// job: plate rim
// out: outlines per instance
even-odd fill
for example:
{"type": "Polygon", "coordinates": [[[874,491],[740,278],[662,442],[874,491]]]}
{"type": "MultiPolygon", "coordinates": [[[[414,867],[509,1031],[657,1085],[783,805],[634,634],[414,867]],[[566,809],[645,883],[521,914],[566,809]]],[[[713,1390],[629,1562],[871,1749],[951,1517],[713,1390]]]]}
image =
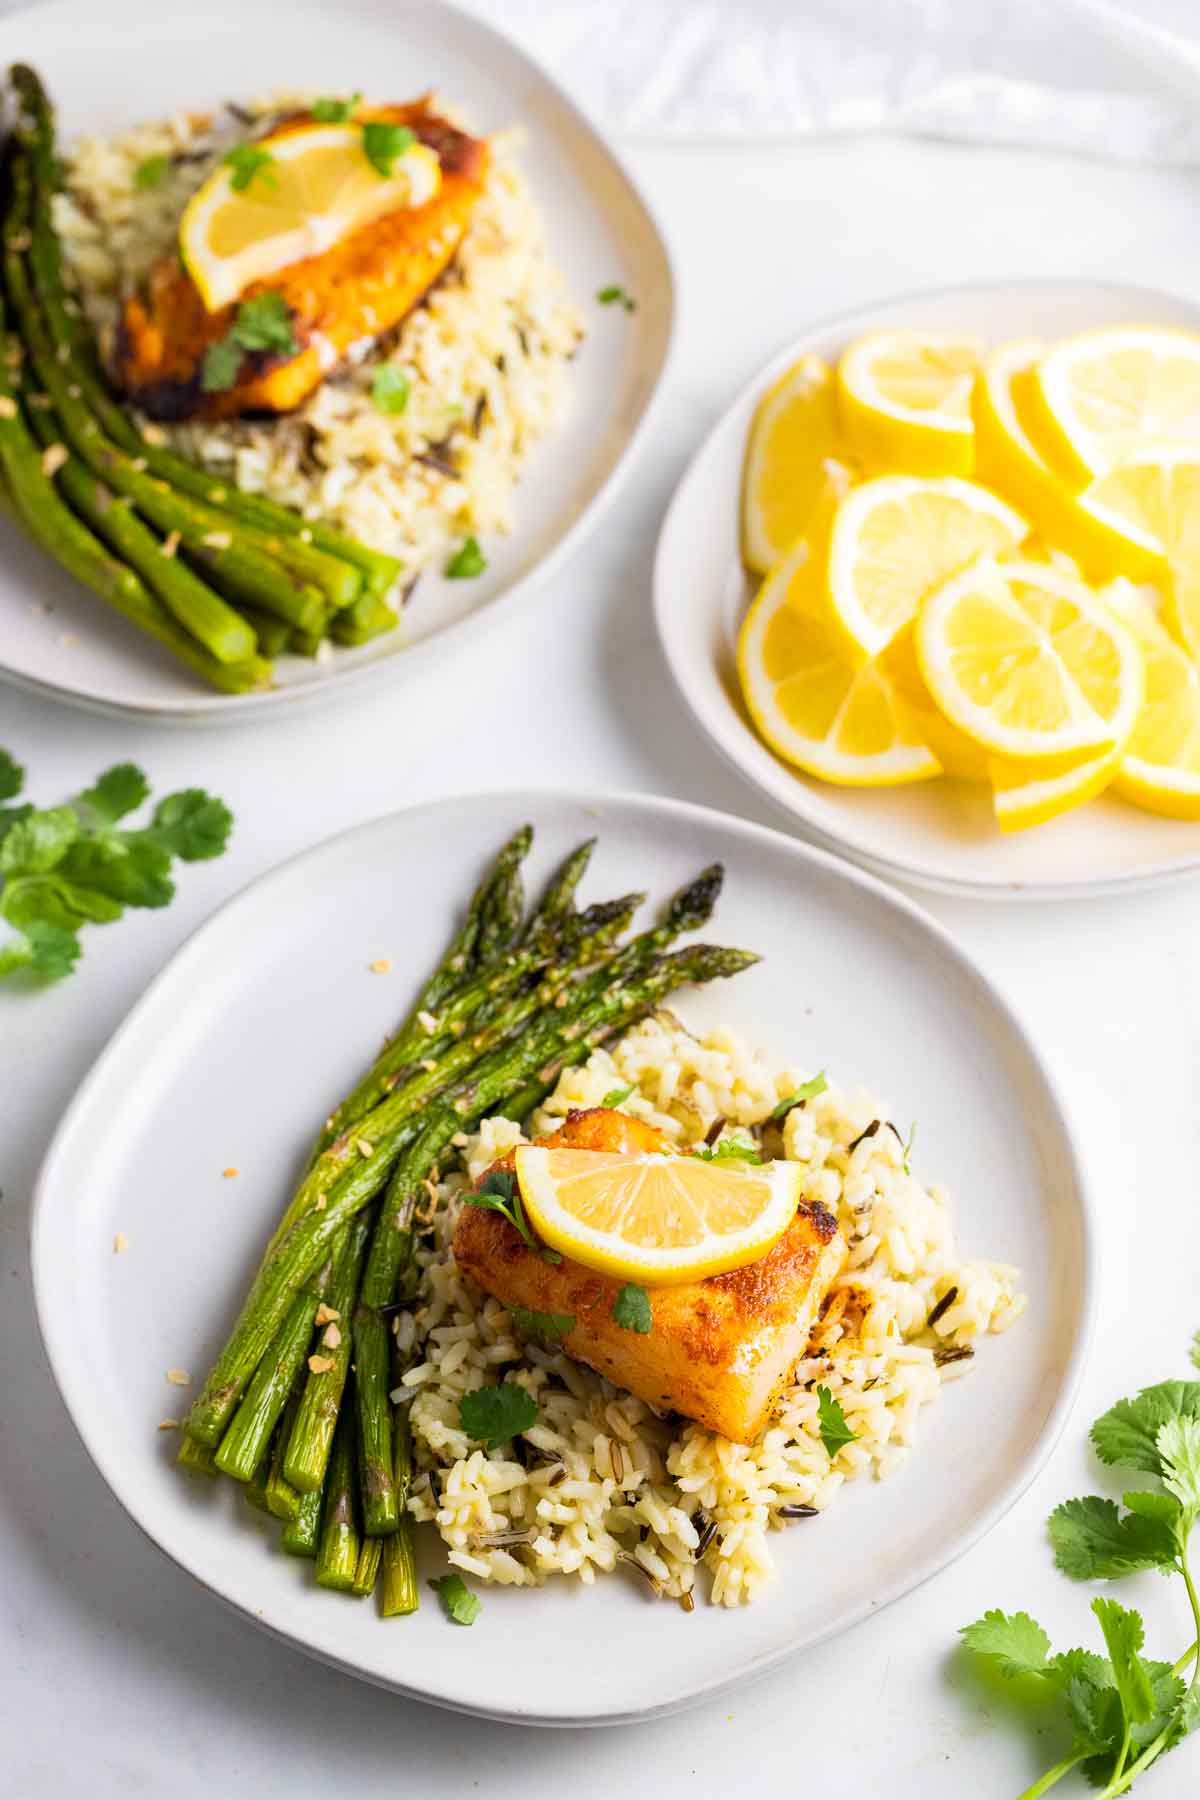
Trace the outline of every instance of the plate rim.
{"type": "MultiPolygon", "coordinates": [[[[386,652],[302,686],[276,688],[245,695],[223,695],[198,689],[195,701],[125,701],[63,687],[40,676],[7,668],[0,659],[0,681],[21,691],[100,716],[163,726],[220,727],[292,717],[297,711],[386,686],[389,672],[395,682],[426,669],[437,647],[460,642],[460,635],[473,628],[481,635],[527,610],[537,591],[569,562],[615,502],[657,419],[678,343],[679,285],[671,244],[657,211],[620,150],[590,110],[560,83],[537,54],[491,21],[455,0],[421,0],[422,5],[449,15],[521,59],[536,74],[576,130],[581,130],[608,162],[640,210],[662,264],[665,329],[662,348],[644,404],[611,469],[557,542],[531,567],[477,609],[411,645],[398,644],[386,652]]],[[[0,18],[0,41],[10,20],[20,23],[30,17],[94,16],[84,0],[27,0],[0,18]]],[[[377,9],[376,0],[349,0],[350,6],[377,9]]],[[[177,14],[188,10],[182,0],[165,0],[177,14]]],[[[242,0],[266,13],[270,0],[242,0]]]]}
{"type": "Polygon", "coordinates": [[[1026,1493],[1058,1444],[1075,1404],[1096,1326],[1101,1288],[1099,1215],[1093,1201],[1088,1159],[1068,1102],[1021,1014],[991,975],[946,928],[909,897],[842,858],[768,826],[672,797],[623,791],[545,787],[532,790],[492,789],[449,796],[390,811],[337,832],[289,856],[244,884],[193,931],[154,976],[113,1034],[69,1101],[50,1140],[35,1179],[29,1227],[34,1308],[45,1354],[72,1427],[120,1507],[156,1549],[231,1609],[292,1648],[381,1688],[456,1712],[518,1724],[569,1727],[630,1724],[669,1715],[760,1677],[779,1664],[862,1622],[950,1567],[985,1537],[1026,1493]],[[766,845],[857,889],[886,913],[897,913],[924,935],[927,945],[983,1002],[1038,1084],[1068,1172],[1079,1239],[1080,1312],[1078,1329],[1040,1434],[981,1513],[956,1534],[949,1555],[939,1550],[801,1644],[787,1641],[751,1656],[730,1673],[672,1690],[645,1708],[617,1708],[593,1714],[490,1707],[464,1697],[431,1692],[403,1679],[388,1680],[260,1616],[252,1602],[215,1583],[162,1541],[170,1535],[149,1506],[125,1493],[119,1459],[98,1442],[82,1416],[86,1396],[75,1396],[70,1357],[48,1292],[53,1249],[49,1242],[59,1161],[67,1158],[79,1118],[111,1063],[117,1061],[162,988],[215,936],[242,901],[289,877],[306,862],[409,817],[481,802],[517,804],[536,822],[540,809],[563,805],[662,817],[732,833],[748,850],[766,845]]]}
{"type": "MultiPolygon", "coordinates": [[[[879,853],[810,817],[803,800],[807,788],[797,779],[798,806],[767,787],[713,724],[686,680],[674,647],[679,635],[669,597],[665,570],[669,540],[690,498],[689,491],[730,426],[734,414],[766,392],[770,385],[817,337],[845,326],[848,330],[886,308],[917,307],[953,294],[974,295],[982,291],[1078,288],[1162,303],[1195,313],[1199,302],[1173,290],[1102,277],[1034,275],[943,283],[902,290],[821,316],[775,351],[728,399],[692,454],[673,489],[656,538],[652,569],[653,610],[658,644],[676,690],[697,730],[730,770],[809,842],[887,881],[903,881],[926,891],[984,901],[1040,902],[1122,895],[1200,876],[1200,852],[1133,871],[1094,878],[1018,880],[951,875],[928,870],[922,863],[879,853]]],[[[776,757],[782,772],[789,767],[776,757]]]]}

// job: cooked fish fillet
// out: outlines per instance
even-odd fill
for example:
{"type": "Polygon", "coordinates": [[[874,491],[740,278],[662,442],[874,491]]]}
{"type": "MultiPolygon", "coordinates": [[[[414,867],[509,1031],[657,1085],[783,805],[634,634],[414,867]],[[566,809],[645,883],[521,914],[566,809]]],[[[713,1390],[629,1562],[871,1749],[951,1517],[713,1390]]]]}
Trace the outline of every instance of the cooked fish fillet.
{"type": "MultiPolygon", "coordinates": [[[[499,1213],[467,1205],[460,1210],[453,1243],[456,1264],[481,1287],[508,1305],[575,1316],[575,1326],[563,1341],[567,1352],[659,1410],[674,1410],[735,1441],[749,1443],[759,1435],[806,1344],[824,1296],[845,1261],[846,1243],[835,1218],[821,1204],[802,1200],[792,1224],[764,1257],[735,1271],[689,1284],[648,1289],[654,1322],[649,1335],[620,1328],[610,1315],[622,1283],[567,1259],[554,1266],[529,1249],[511,1223],[499,1213]]],[[[618,1111],[592,1109],[570,1114],[560,1131],[535,1141],[551,1146],[616,1151],[660,1151],[674,1148],[662,1134],[618,1111]]],[[[512,1168],[511,1156],[493,1167],[512,1168]]]]}
{"type": "MultiPolygon", "coordinates": [[[[236,310],[234,305],[209,314],[192,279],[174,255],[155,264],[142,290],[127,297],[118,326],[113,371],[118,386],[149,416],[162,420],[217,419],[257,410],[281,412],[296,408],[350,349],[393,328],[418,303],[451,261],[484,185],[488,160],[487,142],[466,135],[433,113],[424,99],[408,105],[367,109],[356,116],[408,126],[438,156],[443,176],[436,195],[423,207],[398,209],[350,235],[320,255],[308,258],[247,289],[242,301],[268,289],[283,295],[299,350],[289,357],[270,352],[249,353],[236,384],[220,393],[204,394],[199,381],[205,350],[228,333],[236,310]]],[[[310,114],[290,118],[279,133],[312,124],[310,114]]]]}

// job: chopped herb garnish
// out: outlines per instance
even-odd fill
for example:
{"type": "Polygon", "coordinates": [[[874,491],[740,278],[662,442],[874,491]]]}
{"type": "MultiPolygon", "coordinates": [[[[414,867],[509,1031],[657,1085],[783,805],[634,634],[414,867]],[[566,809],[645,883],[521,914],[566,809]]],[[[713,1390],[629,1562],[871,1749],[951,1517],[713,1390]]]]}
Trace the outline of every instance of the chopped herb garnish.
{"type": "Polygon", "coordinates": [[[911,1175],[910,1159],[918,1125],[913,1121],[911,1125],[907,1139],[902,1143],[902,1167],[906,1175],[911,1175]]]}
{"type": "Polygon", "coordinates": [[[410,380],[396,364],[386,363],[378,367],[373,374],[371,389],[371,400],[377,410],[390,415],[400,415],[406,410],[410,394],[410,380]]]}
{"type": "Polygon", "coordinates": [[[601,305],[619,305],[629,312],[636,310],[637,302],[620,284],[611,284],[597,291],[596,298],[601,305]]]}
{"type": "Polygon", "coordinates": [[[619,1291],[614,1302],[611,1316],[619,1327],[644,1335],[651,1332],[653,1321],[650,1299],[645,1289],[634,1283],[626,1283],[619,1291]]]}
{"type": "MultiPolygon", "coordinates": [[[[961,1632],[965,1645],[1005,1678],[1026,1677],[1028,1694],[1038,1702],[1036,1730],[1044,1730],[1042,1700],[1055,1698],[1072,1735],[1071,1749],[1027,1792],[1043,1794],[1078,1765],[1106,1800],[1125,1793],[1142,1772],[1200,1725],[1200,1662],[1195,1641],[1173,1664],[1143,1657],[1144,1629],[1140,1614],[1105,1596],[1091,1603],[1108,1657],[1080,1648],[1052,1654],[1049,1636],[1028,1614],[991,1610],[961,1632]]],[[[1101,1461],[1141,1470],[1161,1484],[1153,1490],[1124,1492],[1121,1504],[1096,1494],[1064,1502],[1051,1515],[1048,1526],[1058,1568],[1072,1579],[1112,1581],[1149,1568],[1180,1575],[1185,1585],[1195,1633],[1200,1633],[1200,1606],[1188,1567],[1188,1541],[1200,1511],[1200,1381],[1171,1381],[1143,1390],[1136,1398],[1120,1401],[1092,1425],[1092,1440],[1101,1461]]]]}
{"type": "Polygon", "coordinates": [[[841,1406],[828,1387],[819,1384],[815,1390],[818,1402],[818,1432],[831,1461],[845,1445],[856,1441],[858,1434],[850,1429],[841,1406]]]}
{"type": "Polygon", "coordinates": [[[170,160],[166,154],[157,154],[144,159],[136,168],[134,177],[135,185],[139,190],[148,191],[158,187],[166,176],[170,166],[170,160]]]}
{"type": "Polygon", "coordinates": [[[208,347],[202,363],[201,386],[205,393],[225,391],[236,381],[244,353],[268,351],[283,355],[294,355],[298,348],[293,331],[290,311],[282,295],[275,291],[267,291],[239,304],[234,322],[226,336],[208,347]]]}
{"type": "Polygon", "coordinates": [[[347,99],[329,98],[319,98],[313,104],[311,110],[312,117],[319,123],[342,123],[350,119],[363,98],[362,93],[357,91],[347,99]]]}
{"type": "MultiPolygon", "coordinates": [[[[121,830],[120,821],[148,800],[150,790],[145,775],[132,764],[119,764],[105,772],[93,785],[65,805],[41,810],[29,804],[0,807],[0,915],[15,931],[0,947],[0,976],[20,969],[47,981],[69,974],[80,954],[79,931],[87,923],[102,924],[117,921],[127,907],[162,908],[173,898],[172,860],[197,861],[222,853],[233,821],[224,804],[200,790],[185,790],[161,800],[147,825],[121,830]]],[[[7,753],[0,750],[0,800],[12,800],[21,792],[25,773],[7,753]]]]}
{"type": "Polygon", "coordinates": [[[474,1623],[481,1609],[481,1601],[469,1588],[461,1574],[452,1573],[443,1577],[430,1580],[429,1585],[438,1596],[449,1619],[458,1625],[469,1626],[474,1623]]]}
{"type": "Polygon", "coordinates": [[[514,1226],[528,1247],[549,1263],[557,1264],[562,1262],[562,1255],[540,1243],[529,1225],[515,1175],[509,1171],[495,1170],[486,1176],[477,1190],[463,1195],[463,1203],[499,1212],[514,1226]]]}
{"type": "Polygon", "coordinates": [[[464,579],[477,577],[487,569],[487,563],[475,536],[468,536],[460,547],[445,565],[444,574],[451,579],[464,579]]]}
{"type": "Polygon", "coordinates": [[[783,1119],[791,1110],[826,1091],[828,1084],[823,1070],[777,1104],[768,1117],[773,1121],[783,1119]]]}
{"type": "Polygon", "coordinates": [[[230,184],[234,191],[240,193],[245,192],[258,175],[269,185],[277,186],[277,178],[271,169],[274,159],[269,152],[254,144],[245,143],[234,146],[222,160],[232,169],[230,184]]]}
{"type": "Polygon", "coordinates": [[[561,1314],[528,1309],[517,1306],[509,1306],[509,1311],[518,1329],[523,1336],[531,1336],[550,1341],[562,1339],[575,1328],[576,1318],[575,1314],[561,1314]]]}
{"type": "Polygon", "coordinates": [[[691,1153],[698,1159],[713,1162],[737,1161],[760,1165],[763,1159],[757,1148],[745,1139],[737,1138],[721,1139],[715,1146],[698,1149],[691,1153]]]}
{"type": "Polygon", "coordinates": [[[497,1386],[477,1389],[462,1396],[459,1403],[459,1419],[462,1430],[470,1438],[491,1449],[528,1429],[538,1417],[536,1402],[526,1389],[506,1379],[497,1386]]]}
{"type": "Polygon", "coordinates": [[[604,1096],[601,1102],[602,1109],[614,1109],[620,1107],[636,1090],[636,1084],[632,1084],[612,1089],[604,1096]]]}
{"type": "Polygon", "coordinates": [[[382,121],[369,121],[363,125],[363,146],[365,155],[382,178],[391,177],[394,162],[416,143],[416,135],[411,128],[382,121]]]}

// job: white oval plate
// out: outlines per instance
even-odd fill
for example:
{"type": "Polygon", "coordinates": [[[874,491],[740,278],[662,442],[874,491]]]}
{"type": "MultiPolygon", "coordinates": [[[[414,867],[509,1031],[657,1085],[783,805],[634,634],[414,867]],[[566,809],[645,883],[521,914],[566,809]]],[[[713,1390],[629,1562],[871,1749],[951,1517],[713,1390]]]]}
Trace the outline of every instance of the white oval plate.
{"type": "Polygon", "coordinates": [[[511,537],[485,540],[489,568],[479,580],[447,581],[431,571],[423,576],[395,634],[355,650],[338,650],[328,665],[297,657],[279,659],[277,689],[244,697],[216,694],[52,563],[7,518],[0,518],[0,676],[40,693],[102,712],[147,720],[218,724],[283,716],[298,706],[435,674],[462,632],[503,623],[572,552],[612,500],[648,425],[668,357],[676,307],[668,252],[648,207],[622,163],[579,109],[525,53],[483,21],[435,0],[348,0],[342,4],[289,3],[284,30],[278,5],[262,0],[216,0],[200,9],[187,0],[105,0],[59,0],[0,22],[0,62],[31,60],[47,82],[64,137],[115,130],[183,107],[202,108],[239,93],[308,86],[336,92],[362,88],[394,98],[435,87],[487,132],[518,122],[528,133],[524,159],[555,257],[588,317],[588,335],[573,369],[573,406],[564,427],[532,452],[515,497],[517,527],[511,537]],[[617,281],[638,299],[637,311],[593,305],[595,291],[617,281]],[[97,70],[137,69],[137,81],[97,80],[97,70]]]}
{"type": "Polygon", "coordinates": [[[941,1569],[993,1526],[1033,1477],[1061,1430],[1083,1360],[1096,1295],[1093,1231],[1076,1153],[1051,1079],[1002,997],[934,922],[872,879],[779,833],[667,799],[541,794],[457,798],[397,814],[328,841],[254,883],[202,928],[159,976],[105,1051],[65,1116],[40,1177],[33,1218],[33,1260],[39,1321],[70,1416],[113,1492],[157,1546],[247,1617],[318,1657],[394,1690],[470,1712],[526,1722],[569,1724],[628,1721],[667,1711],[726,1687],[856,1622],[941,1569]],[[313,1588],[310,1570],[278,1552],[271,1529],[223,1484],[184,1478],[173,1465],[174,1439],[155,1425],[187,1403],[163,1372],[177,1366],[203,1377],[313,1134],[437,957],[488,852],[524,817],[537,825],[533,880],[584,836],[600,833],[588,898],[645,888],[659,901],[708,861],[726,863],[726,889],[708,937],[762,951],[764,963],[720,989],[683,997],[678,1010],[693,1024],[726,1020],[778,1057],[810,1062],[879,1093],[901,1121],[920,1120],[921,1170],[950,1184],[965,1252],[1018,1263],[1031,1299],[1027,1317],[982,1348],[968,1376],[922,1417],[917,1451],[885,1484],[850,1485],[824,1519],[773,1539],[780,1577],[753,1607],[737,1612],[656,1604],[621,1576],[582,1590],[559,1580],[540,1590],[484,1590],[480,1621],[468,1632],[448,1625],[423,1585],[443,1564],[433,1531],[421,1530],[422,1610],[399,1622],[313,1588]],[[387,955],[396,973],[370,975],[367,964],[387,955]]]}
{"type": "Polygon", "coordinates": [[[1050,281],[1028,281],[937,290],[900,297],[814,328],[783,350],[743,389],[698,450],[676,491],[659,538],[653,578],[657,627],[670,670],[698,726],[733,767],[807,835],[888,877],[972,897],[1042,899],[1123,891],[1171,879],[1200,868],[1200,823],[1159,819],[1106,796],[1042,828],[1006,837],[996,828],[985,788],[941,780],[882,790],[840,788],[808,778],[778,758],[758,737],[740,698],[735,662],[737,632],[754,589],[738,555],[738,512],[743,455],[750,422],[759,397],[800,354],[811,351],[832,360],[862,331],[901,326],[959,329],[994,343],[1026,335],[1051,338],[1122,320],[1200,327],[1200,307],[1158,292],[1126,286],[1050,281]]]}

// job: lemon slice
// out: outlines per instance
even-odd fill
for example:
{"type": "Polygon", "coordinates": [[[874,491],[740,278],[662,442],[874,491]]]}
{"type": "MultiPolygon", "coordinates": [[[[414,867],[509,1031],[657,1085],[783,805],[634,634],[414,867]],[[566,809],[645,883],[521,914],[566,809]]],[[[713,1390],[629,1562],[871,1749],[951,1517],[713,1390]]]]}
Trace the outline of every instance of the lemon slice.
{"type": "Polygon", "coordinates": [[[840,785],[888,787],[939,775],[940,764],[900,708],[891,681],[877,664],[859,665],[849,660],[828,624],[820,598],[821,578],[819,548],[803,538],[764,584],[749,611],[739,639],[738,668],[745,703],[763,739],[780,756],[809,774],[840,785]]]}
{"type": "Polygon", "coordinates": [[[1027,523],[1011,507],[980,485],[952,478],[938,479],[886,475],[867,481],[851,491],[838,507],[828,548],[826,596],[831,622],[850,656],[874,658],[915,614],[923,597],[982,554],[1012,551],[1027,536],[1027,523]]]}
{"type": "Polygon", "coordinates": [[[1200,668],[1182,651],[1150,610],[1136,600],[1120,609],[1142,651],[1145,665],[1145,699],[1113,784],[1116,793],[1139,809],[1175,818],[1200,820],[1200,668]]]}
{"type": "Polygon", "coordinates": [[[1065,769],[1042,772],[1025,764],[992,760],[989,765],[994,815],[1002,831],[1015,832],[1044,824],[1095,798],[1113,782],[1121,762],[1121,751],[1119,747],[1065,769]]]}
{"type": "Polygon", "coordinates": [[[778,1160],[761,1166],[727,1160],[708,1162],[690,1156],[658,1153],[625,1154],[524,1145],[516,1149],[515,1168],[523,1202],[537,1231],[548,1245],[592,1269],[650,1284],[683,1283],[731,1270],[761,1258],[792,1222],[800,1196],[805,1171],[801,1164],[778,1160]]]}
{"type": "Polygon", "coordinates": [[[1039,435],[1040,427],[1033,392],[1045,346],[1031,338],[1004,345],[991,356],[978,380],[975,397],[977,476],[1018,507],[1046,542],[1067,552],[1090,578],[1103,581],[1122,575],[1135,580],[1162,580],[1166,574],[1163,548],[1133,505],[1106,505],[1098,483],[1077,498],[1055,470],[1039,435]]]}
{"type": "Polygon", "coordinates": [[[1033,389],[1033,403],[1052,459],[1070,485],[1082,488],[1149,441],[1200,442],[1200,336],[1170,328],[1129,326],[1089,332],[1055,346],[1039,364],[1033,389]]]}
{"type": "Polygon", "coordinates": [[[1171,620],[1184,646],[1194,654],[1200,653],[1200,444],[1151,446],[1132,453],[1078,497],[1078,508],[1108,529],[1137,539],[1145,548],[1145,566],[1120,568],[1117,572],[1135,580],[1156,581],[1168,589],[1171,599],[1171,620]]]}
{"type": "Polygon", "coordinates": [[[785,372],[758,404],[751,429],[744,468],[742,503],[742,556],[748,568],[764,575],[781,559],[808,524],[825,485],[825,463],[838,454],[838,432],[833,374],[820,358],[807,354],[785,372]]]}
{"type": "Polygon", "coordinates": [[[1130,632],[1085,585],[1051,565],[1027,560],[1001,565],[988,556],[950,580],[924,603],[917,621],[916,644],[922,673],[940,709],[976,742],[997,756],[1066,766],[1115,747],[1130,735],[1143,695],[1142,657],[1130,632]]]}
{"type": "Polygon", "coordinates": [[[971,412],[972,391],[983,348],[977,339],[950,333],[899,331],[874,333],[857,340],[842,356],[836,373],[842,418],[852,450],[871,467],[927,475],[971,475],[974,463],[974,430],[971,412]]]}
{"type": "Polygon", "coordinates": [[[878,671],[890,684],[898,715],[909,736],[929,748],[945,776],[985,784],[990,778],[988,753],[951,722],[939,709],[921,673],[915,645],[915,627],[911,622],[899,632],[878,659],[878,671]]]}
{"type": "Polygon", "coordinates": [[[249,286],[305,258],[323,253],[345,236],[402,207],[420,207],[435,196],[441,181],[440,163],[433,151],[415,140],[393,160],[390,175],[382,176],[365,154],[362,125],[349,123],[304,127],[257,141],[253,148],[269,158],[246,177],[223,162],[190,200],[181,219],[179,247],[208,311],[216,311],[238,297],[249,286]]]}

